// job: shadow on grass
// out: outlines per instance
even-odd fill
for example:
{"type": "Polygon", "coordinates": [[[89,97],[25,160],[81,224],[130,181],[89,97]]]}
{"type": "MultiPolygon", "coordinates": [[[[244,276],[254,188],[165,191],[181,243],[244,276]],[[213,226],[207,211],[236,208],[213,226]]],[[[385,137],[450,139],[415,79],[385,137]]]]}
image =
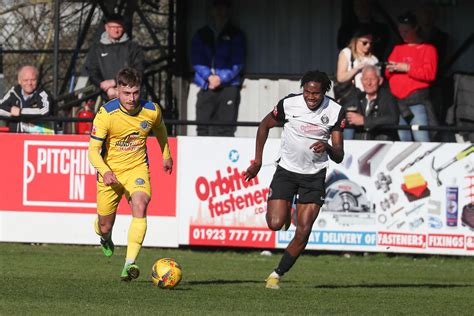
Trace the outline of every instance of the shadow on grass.
{"type": "Polygon", "coordinates": [[[463,288],[474,287],[474,285],[470,284],[356,284],[352,285],[318,285],[314,288],[325,289],[332,289],[353,288],[463,288]]]}
{"type": "Polygon", "coordinates": [[[211,280],[195,281],[191,281],[185,282],[182,284],[191,285],[210,285],[208,284],[216,285],[235,284],[262,283],[265,281],[247,280],[226,280],[218,279],[216,280],[211,280]]]}

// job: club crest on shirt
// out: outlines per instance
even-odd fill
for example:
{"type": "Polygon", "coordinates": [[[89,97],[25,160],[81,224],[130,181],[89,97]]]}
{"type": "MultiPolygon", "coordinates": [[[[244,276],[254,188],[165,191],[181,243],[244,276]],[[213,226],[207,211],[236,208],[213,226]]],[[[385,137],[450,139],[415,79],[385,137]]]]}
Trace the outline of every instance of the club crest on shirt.
{"type": "Polygon", "coordinates": [[[136,186],[137,185],[141,185],[145,184],[145,180],[141,178],[137,178],[135,181],[136,186]]]}
{"type": "Polygon", "coordinates": [[[146,129],[151,125],[148,121],[143,121],[140,123],[140,127],[145,130],[146,129]]]}
{"type": "Polygon", "coordinates": [[[324,124],[326,124],[330,121],[329,120],[328,116],[324,114],[321,118],[321,122],[324,124]]]}

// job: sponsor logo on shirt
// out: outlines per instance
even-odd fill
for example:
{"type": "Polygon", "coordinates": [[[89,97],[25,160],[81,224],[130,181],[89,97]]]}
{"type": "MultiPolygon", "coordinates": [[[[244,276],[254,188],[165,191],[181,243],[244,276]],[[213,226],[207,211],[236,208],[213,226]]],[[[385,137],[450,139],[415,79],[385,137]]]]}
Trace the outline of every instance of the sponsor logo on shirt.
{"type": "Polygon", "coordinates": [[[139,136],[139,132],[134,132],[127,136],[123,139],[116,142],[115,145],[119,151],[135,151],[140,149],[143,143],[139,136]]]}
{"type": "Polygon", "coordinates": [[[309,134],[315,136],[322,136],[326,135],[326,129],[317,125],[307,124],[300,126],[300,130],[305,134],[309,134]]]}

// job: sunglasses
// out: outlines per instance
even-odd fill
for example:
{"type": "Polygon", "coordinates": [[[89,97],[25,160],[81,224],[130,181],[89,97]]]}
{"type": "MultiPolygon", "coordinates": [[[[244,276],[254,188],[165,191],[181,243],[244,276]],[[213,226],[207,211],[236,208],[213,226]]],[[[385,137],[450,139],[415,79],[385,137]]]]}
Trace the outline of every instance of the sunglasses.
{"type": "Polygon", "coordinates": [[[371,46],[372,42],[370,41],[359,41],[365,46],[366,46],[370,44],[371,46]]]}

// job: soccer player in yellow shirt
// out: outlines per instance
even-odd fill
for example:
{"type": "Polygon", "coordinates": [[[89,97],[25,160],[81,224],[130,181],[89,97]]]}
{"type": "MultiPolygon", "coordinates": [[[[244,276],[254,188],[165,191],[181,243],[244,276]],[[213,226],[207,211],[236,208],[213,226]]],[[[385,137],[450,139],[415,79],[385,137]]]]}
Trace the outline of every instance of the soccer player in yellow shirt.
{"type": "Polygon", "coordinates": [[[151,196],[151,188],[146,145],[147,136],[153,131],[161,147],[164,171],[171,175],[173,163],[169,148],[166,128],[163,120],[162,113],[158,104],[140,99],[141,78],[139,72],[132,68],[123,68],[117,75],[118,98],[110,101],[100,108],[93,122],[93,127],[90,140],[88,153],[90,162],[97,170],[97,207],[98,217],[95,223],[95,230],[100,237],[100,241],[104,254],[109,257],[113,255],[114,247],[111,236],[116,215],[116,211],[121,198],[124,193],[132,210],[132,220],[128,233],[128,242],[125,263],[121,276],[122,281],[130,281],[139,277],[139,268],[135,262],[144,239],[147,227],[146,212],[151,196]]]}

